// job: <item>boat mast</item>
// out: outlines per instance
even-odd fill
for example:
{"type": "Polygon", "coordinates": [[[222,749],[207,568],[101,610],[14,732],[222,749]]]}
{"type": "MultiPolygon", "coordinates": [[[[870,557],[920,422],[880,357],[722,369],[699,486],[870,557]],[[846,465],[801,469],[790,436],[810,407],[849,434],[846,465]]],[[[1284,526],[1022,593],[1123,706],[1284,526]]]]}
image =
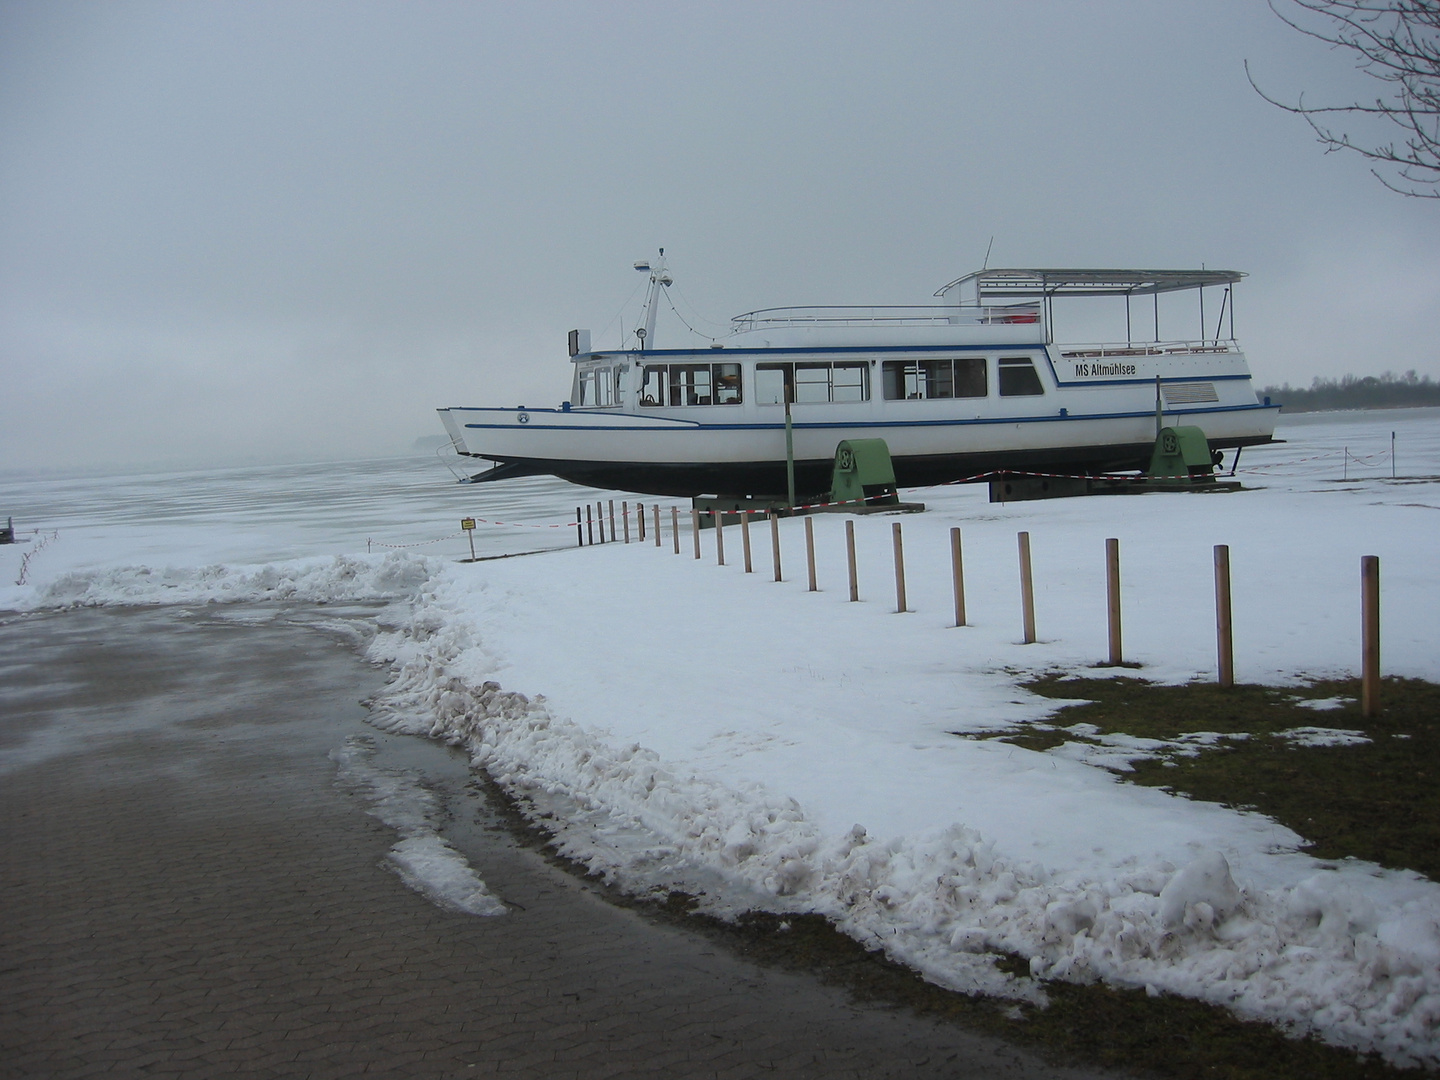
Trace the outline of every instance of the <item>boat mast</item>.
{"type": "Polygon", "coordinates": [[[644,260],[634,263],[634,267],[637,271],[650,272],[650,284],[643,314],[643,325],[636,330],[636,335],[639,341],[638,351],[643,352],[654,347],[653,339],[658,309],[659,290],[663,286],[669,286],[673,280],[665,265],[664,249],[660,247],[658,260],[653,266],[649,260],[644,260]]]}

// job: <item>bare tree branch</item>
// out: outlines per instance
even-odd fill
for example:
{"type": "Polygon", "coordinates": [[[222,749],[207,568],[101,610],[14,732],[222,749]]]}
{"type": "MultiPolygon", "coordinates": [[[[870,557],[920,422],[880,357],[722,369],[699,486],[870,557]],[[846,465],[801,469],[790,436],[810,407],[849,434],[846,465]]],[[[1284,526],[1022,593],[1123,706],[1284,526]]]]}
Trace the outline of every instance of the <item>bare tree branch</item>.
{"type": "Polygon", "coordinates": [[[1440,199],[1440,0],[1266,0],[1273,13],[1289,27],[1336,50],[1349,53],[1356,68],[1387,85],[1387,95],[1370,102],[1308,106],[1301,94],[1292,105],[1260,89],[1246,61],[1246,75],[1255,91],[1270,104],[1304,118],[1327,152],[1352,151],[1380,166],[1371,172],[1389,189],[1405,196],[1440,199]],[[1400,135],[1390,142],[1354,137],[1317,118],[1346,114],[1364,120],[1374,117],[1394,125],[1400,135]]]}

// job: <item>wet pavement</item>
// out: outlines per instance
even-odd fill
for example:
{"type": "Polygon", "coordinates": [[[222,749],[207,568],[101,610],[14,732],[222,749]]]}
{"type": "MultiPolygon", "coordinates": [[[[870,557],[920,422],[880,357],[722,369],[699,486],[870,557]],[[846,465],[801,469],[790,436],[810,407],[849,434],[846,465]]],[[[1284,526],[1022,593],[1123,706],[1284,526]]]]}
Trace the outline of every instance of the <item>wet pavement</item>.
{"type": "Polygon", "coordinates": [[[385,672],[362,663],[353,647],[364,610],[210,606],[204,608],[94,609],[0,619],[0,1077],[177,1076],[210,1077],[935,1077],[1081,1077],[1099,1073],[1051,1067],[1006,1044],[883,1005],[860,1003],[802,973],[760,967],[695,934],[607,902],[596,889],[515,840],[470,776],[464,758],[439,745],[369,729],[361,701],[382,687],[385,672]],[[490,918],[447,910],[407,886],[386,859],[397,833],[368,813],[361,793],[337,782],[336,751],[358,739],[374,748],[372,766],[421,780],[443,809],[444,832],[509,910],[490,918]]]}

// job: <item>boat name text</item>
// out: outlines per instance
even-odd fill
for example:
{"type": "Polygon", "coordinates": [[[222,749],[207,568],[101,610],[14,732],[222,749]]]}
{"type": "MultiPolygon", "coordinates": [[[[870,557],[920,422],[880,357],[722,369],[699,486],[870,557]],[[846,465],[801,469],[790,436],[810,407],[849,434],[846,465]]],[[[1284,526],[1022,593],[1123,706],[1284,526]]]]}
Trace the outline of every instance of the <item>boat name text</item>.
{"type": "Polygon", "coordinates": [[[1074,363],[1075,378],[1115,376],[1134,376],[1137,372],[1137,366],[1129,363],[1110,362],[1106,363],[1074,363]]]}

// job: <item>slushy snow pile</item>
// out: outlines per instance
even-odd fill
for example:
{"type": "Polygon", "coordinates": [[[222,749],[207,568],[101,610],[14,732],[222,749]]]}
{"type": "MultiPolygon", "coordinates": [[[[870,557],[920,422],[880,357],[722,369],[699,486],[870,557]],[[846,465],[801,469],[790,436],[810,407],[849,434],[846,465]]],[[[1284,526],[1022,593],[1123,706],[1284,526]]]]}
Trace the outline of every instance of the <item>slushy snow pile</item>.
{"type": "Polygon", "coordinates": [[[382,768],[374,763],[374,741],[353,737],[331,755],[339,766],[338,782],[361,795],[369,805],[369,813],[400,834],[401,839],[390,848],[389,863],[406,884],[448,910],[483,916],[499,915],[507,912],[503,902],[491,894],[465,858],[437,832],[443,816],[437,798],[414,776],[403,770],[382,768]]]}
{"type": "MultiPolygon", "coordinates": [[[[274,562],[143,566],[89,556],[64,564],[65,536],[32,566],[29,586],[0,591],[0,605],[17,609],[96,603],[199,603],[213,600],[386,601],[367,652],[396,672],[374,715],[378,726],[450,741],[536,813],[565,854],[636,893],[684,889],[722,916],[752,907],[823,913],[848,933],[952,988],[1042,1003],[1045,979],[1096,981],[1190,996],[1400,1063],[1440,1064],[1440,887],[1415,873],[1305,856],[1301,838],[1267,818],[1120,782],[1125,760],[1155,750],[1138,739],[1069,744],[1046,754],[967,735],[1052,718],[1054,706],[1019,686],[1034,671],[1078,671],[1105,657],[1104,538],[1122,540],[1126,656],[1154,681],[1213,678],[1212,545],[1231,545],[1238,679],[1275,684],[1354,672],[1359,662],[1359,556],[1382,557],[1385,671],[1436,680],[1440,592],[1432,557],[1440,490],[1435,481],[1332,481],[1328,447],[1360,436],[1319,426],[1289,432],[1290,444],[1247,452],[1249,492],[1201,498],[1174,494],[990,506],[982,490],[951,488],[908,493],[931,506],[923,516],[856,519],[862,603],[848,603],[841,517],[815,520],[820,591],[806,590],[802,521],[781,523],[785,582],[770,580],[768,525],[752,534],[756,573],[742,571],[739,529],[726,529],[727,565],[719,565],[708,530],[700,562],[664,544],[608,544],[464,566],[438,557],[352,553],[274,562]],[[1040,642],[1020,645],[1015,533],[1032,534],[1040,642]],[[963,529],[969,626],[953,627],[948,537],[952,525],[963,529]],[[890,556],[892,521],[901,520],[911,612],[895,613],[890,556]],[[996,951],[1029,958],[1029,978],[997,969],[996,951]]],[[[416,827],[391,856],[401,874],[448,862],[439,833],[416,827]]],[[[1430,455],[1412,474],[1440,475],[1440,423],[1430,410],[1399,443],[1430,455]]],[[[1299,741],[1353,742],[1357,732],[1314,727],[1288,733],[1299,741]]],[[[452,895],[497,902],[458,871],[452,895]]],[[[1196,731],[1182,742],[1200,752],[1220,736],[1196,731]]],[[[364,771],[363,746],[346,767],[364,771]]]]}

